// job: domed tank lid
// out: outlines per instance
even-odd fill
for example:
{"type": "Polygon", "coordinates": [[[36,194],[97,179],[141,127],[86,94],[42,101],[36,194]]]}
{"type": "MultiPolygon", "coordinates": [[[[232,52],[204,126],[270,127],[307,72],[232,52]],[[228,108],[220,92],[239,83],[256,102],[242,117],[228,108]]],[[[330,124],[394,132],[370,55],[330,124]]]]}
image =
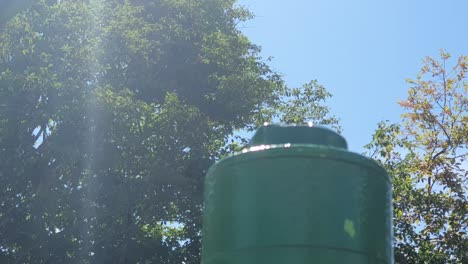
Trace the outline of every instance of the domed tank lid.
{"type": "Polygon", "coordinates": [[[347,149],[347,144],[345,139],[337,133],[329,129],[323,127],[308,125],[295,126],[275,125],[265,125],[258,129],[250,141],[249,146],[253,146],[279,144],[309,144],[320,145],[344,149],[347,149]]]}

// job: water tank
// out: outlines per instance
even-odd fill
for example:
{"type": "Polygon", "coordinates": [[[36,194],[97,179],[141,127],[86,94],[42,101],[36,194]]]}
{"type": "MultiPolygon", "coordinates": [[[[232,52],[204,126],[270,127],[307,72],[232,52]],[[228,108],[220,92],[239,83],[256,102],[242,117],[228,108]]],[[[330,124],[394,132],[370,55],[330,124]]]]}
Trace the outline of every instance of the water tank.
{"type": "Polygon", "coordinates": [[[338,134],[323,127],[266,125],[260,128],[253,137],[249,147],[242,152],[223,159],[212,166],[206,176],[202,247],[202,264],[312,264],[316,263],[337,264],[393,264],[392,238],[391,181],[385,170],[372,160],[347,150],[346,140],[338,134]]]}

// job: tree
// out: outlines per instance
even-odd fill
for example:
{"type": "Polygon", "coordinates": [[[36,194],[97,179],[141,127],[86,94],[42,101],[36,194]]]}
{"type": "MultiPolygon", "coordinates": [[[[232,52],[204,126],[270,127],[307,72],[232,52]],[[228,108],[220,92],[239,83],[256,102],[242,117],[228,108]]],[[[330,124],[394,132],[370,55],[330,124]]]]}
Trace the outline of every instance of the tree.
{"type": "Polygon", "coordinates": [[[14,1],[4,0],[0,0],[0,26],[5,23],[19,12],[29,7],[33,4],[34,0],[20,0],[14,1]]]}
{"type": "Polygon", "coordinates": [[[468,91],[467,74],[468,56],[460,56],[454,66],[449,66],[451,55],[441,50],[440,61],[429,57],[424,60],[421,70],[416,79],[407,79],[410,86],[407,99],[398,103],[405,109],[402,124],[390,124],[382,122],[373,137],[373,141],[367,146],[370,156],[381,162],[392,176],[394,188],[395,255],[398,263],[468,263],[468,180],[467,176],[468,116],[468,91]]]}
{"type": "Polygon", "coordinates": [[[302,89],[290,89],[259,55],[260,48],[249,41],[236,27],[239,22],[250,18],[251,14],[231,0],[212,1],[140,0],[107,0],[103,1],[41,0],[30,9],[13,18],[0,32],[0,263],[198,263],[201,237],[202,183],[207,168],[216,160],[232,151],[229,141],[238,129],[251,129],[261,123],[285,116],[285,120],[300,122],[299,114],[308,120],[336,124],[337,120],[329,114],[322,101],[331,95],[314,81],[302,89]],[[292,105],[295,110],[286,112],[292,105]]]}

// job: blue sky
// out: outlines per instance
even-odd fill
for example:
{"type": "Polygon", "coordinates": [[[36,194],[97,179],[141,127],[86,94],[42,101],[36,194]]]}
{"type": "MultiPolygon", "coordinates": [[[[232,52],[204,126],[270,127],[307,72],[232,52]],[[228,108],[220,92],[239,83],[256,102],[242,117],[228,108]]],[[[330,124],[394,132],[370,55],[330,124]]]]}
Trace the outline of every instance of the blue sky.
{"type": "Polygon", "coordinates": [[[315,78],[335,96],[328,102],[334,114],[342,119],[343,135],[347,139],[350,151],[363,152],[362,146],[369,142],[378,122],[382,120],[399,121],[402,111],[396,102],[406,98],[409,85],[405,83],[405,78],[415,78],[424,56],[437,56],[441,47],[456,57],[461,54],[468,55],[468,1],[464,0],[437,1],[433,0],[395,0],[391,1],[365,0],[293,0],[289,1],[271,0],[240,0],[239,4],[245,6],[257,16],[253,19],[239,26],[254,44],[262,45],[264,58],[273,56],[272,68],[281,73],[289,86],[298,86],[315,78]]]}

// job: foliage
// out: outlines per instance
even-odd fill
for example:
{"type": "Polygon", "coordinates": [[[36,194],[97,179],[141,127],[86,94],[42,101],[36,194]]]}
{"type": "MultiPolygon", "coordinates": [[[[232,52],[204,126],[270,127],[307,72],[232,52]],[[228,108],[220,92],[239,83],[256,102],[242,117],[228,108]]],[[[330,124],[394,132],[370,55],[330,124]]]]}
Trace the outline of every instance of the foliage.
{"type": "Polygon", "coordinates": [[[287,88],[278,74],[272,71],[259,54],[260,48],[249,41],[236,27],[237,23],[250,18],[251,14],[231,0],[209,1],[169,0],[105,0],[99,1],[41,0],[30,9],[12,19],[0,32],[0,263],[198,263],[201,237],[202,181],[207,168],[217,159],[233,150],[229,142],[237,130],[247,129],[282,116],[281,121],[302,122],[302,118],[325,124],[336,124],[337,120],[329,115],[322,101],[331,95],[314,81],[300,89],[287,88]]]}
{"type": "Polygon", "coordinates": [[[14,1],[6,0],[0,0],[0,26],[4,24],[5,23],[19,12],[31,6],[34,2],[34,0],[18,0],[14,1]]]}
{"type": "Polygon", "coordinates": [[[407,100],[398,103],[406,110],[403,116],[403,124],[390,124],[382,122],[373,137],[373,141],[367,146],[370,156],[379,160],[393,176],[394,198],[395,253],[397,263],[468,263],[468,175],[467,171],[468,121],[468,84],[466,75],[468,62],[468,56],[460,56],[454,66],[449,66],[451,55],[441,50],[440,61],[429,57],[424,60],[421,70],[416,79],[408,79],[407,82],[412,86],[409,91],[407,100]]]}
{"type": "Polygon", "coordinates": [[[322,104],[326,99],[331,97],[331,94],[321,85],[315,80],[305,84],[299,88],[287,89],[282,97],[284,98],[285,102],[277,107],[276,115],[282,123],[295,123],[297,124],[311,122],[318,125],[322,125],[331,127],[340,132],[339,120],[333,116],[329,116],[329,108],[322,104]]]}

